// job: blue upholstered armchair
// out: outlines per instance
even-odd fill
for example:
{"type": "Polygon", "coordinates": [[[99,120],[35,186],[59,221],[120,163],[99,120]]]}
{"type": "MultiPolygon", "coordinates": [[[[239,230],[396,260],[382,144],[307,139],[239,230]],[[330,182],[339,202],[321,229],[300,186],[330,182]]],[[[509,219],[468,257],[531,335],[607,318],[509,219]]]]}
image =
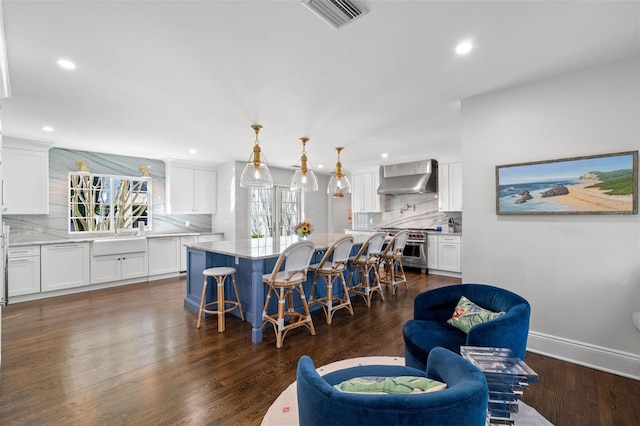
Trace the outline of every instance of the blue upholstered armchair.
{"type": "Polygon", "coordinates": [[[477,346],[510,348],[514,354],[524,360],[529,327],[530,305],[523,297],[504,289],[484,284],[461,284],[439,288],[421,293],[416,297],[414,305],[414,319],[405,323],[403,330],[405,345],[405,360],[407,366],[422,369],[426,366],[431,350],[437,347],[443,347],[455,352],[460,353],[460,346],[477,346]],[[467,334],[446,322],[452,315],[461,296],[464,296],[482,308],[496,312],[505,311],[504,316],[472,327],[467,334]]]}
{"type": "Polygon", "coordinates": [[[313,362],[308,356],[302,356],[298,363],[297,376],[297,392],[300,426],[329,426],[333,425],[346,426],[352,425],[363,426],[389,425],[472,426],[485,426],[488,395],[486,380],[479,369],[458,355],[442,348],[437,348],[432,351],[426,371],[402,366],[376,365],[364,365],[336,371],[322,376],[318,375],[313,362]],[[343,392],[332,386],[348,379],[371,376],[383,377],[404,376],[408,375],[433,378],[447,384],[447,389],[421,394],[363,394],[343,392]]]}

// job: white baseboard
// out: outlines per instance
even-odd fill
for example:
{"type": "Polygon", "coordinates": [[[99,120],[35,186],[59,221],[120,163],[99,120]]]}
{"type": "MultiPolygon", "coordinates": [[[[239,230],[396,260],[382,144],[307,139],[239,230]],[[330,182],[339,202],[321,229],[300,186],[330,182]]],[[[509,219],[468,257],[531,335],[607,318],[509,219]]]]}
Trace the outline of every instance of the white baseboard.
{"type": "Polygon", "coordinates": [[[528,351],[577,364],[637,380],[640,380],[640,355],[615,350],[611,349],[535,332],[530,332],[528,337],[527,348],[528,351]]]}

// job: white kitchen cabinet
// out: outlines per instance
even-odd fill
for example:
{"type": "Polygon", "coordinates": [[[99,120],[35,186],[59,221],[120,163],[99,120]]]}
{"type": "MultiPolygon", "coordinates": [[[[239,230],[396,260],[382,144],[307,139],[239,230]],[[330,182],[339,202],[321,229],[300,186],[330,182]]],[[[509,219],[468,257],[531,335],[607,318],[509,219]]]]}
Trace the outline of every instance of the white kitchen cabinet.
{"type": "Polygon", "coordinates": [[[148,274],[148,261],[146,252],[134,252],[132,253],[126,253],[97,256],[92,256],[91,261],[91,284],[97,284],[146,277],[148,274]]]}
{"type": "Polygon", "coordinates": [[[49,214],[49,168],[48,151],[51,144],[44,144],[28,141],[17,143],[18,141],[7,137],[3,144],[3,211],[5,215],[20,214],[49,214]]]}
{"type": "Polygon", "coordinates": [[[40,245],[28,246],[9,248],[8,253],[8,297],[37,293],[41,292],[40,269],[40,245]]]}
{"type": "Polygon", "coordinates": [[[352,182],[352,212],[380,212],[380,196],[376,193],[379,185],[379,172],[354,172],[351,174],[352,182]]]}
{"type": "Polygon", "coordinates": [[[460,273],[461,271],[462,260],[461,255],[461,237],[457,235],[438,235],[438,269],[440,270],[460,273]]]}
{"type": "Polygon", "coordinates": [[[199,236],[181,236],[180,239],[180,272],[186,271],[187,263],[187,249],[186,245],[195,244],[199,242],[199,236]]]}
{"type": "Polygon", "coordinates": [[[90,243],[70,243],[50,245],[43,245],[41,248],[41,288],[42,292],[71,288],[89,285],[90,281],[90,243]]]}
{"type": "Polygon", "coordinates": [[[217,174],[215,170],[206,168],[201,166],[191,166],[180,164],[174,165],[169,164],[167,176],[168,178],[169,213],[176,214],[212,214],[216,212],[217,182],[217,174]]]}
{"type": "Polygon", "coordinates": [[[439,196],[439,209],[442,211],[462,211],[462,163],[451,163],[447,164],[439,164],[438,168],[439,196]]]}
{"type": "Polygon", "coordinates": [[[438,256],[438,235],[427,235],[427,267],[430,269],[439,269],[438,256]]]}
{"type": "Polygon", "coordinates": [[[148,238],[148,242],[149,276],[172,273],[176,273],[180,271],[181,261],[180,237],[155,237],[153,238],[148,238]]]}

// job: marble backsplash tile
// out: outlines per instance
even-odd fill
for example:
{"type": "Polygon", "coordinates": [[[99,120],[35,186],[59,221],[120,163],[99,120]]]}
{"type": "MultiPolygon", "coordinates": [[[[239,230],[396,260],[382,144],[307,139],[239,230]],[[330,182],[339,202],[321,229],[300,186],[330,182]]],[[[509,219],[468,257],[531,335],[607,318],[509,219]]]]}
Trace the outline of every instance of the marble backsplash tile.
{"type": "Polygon", "coordinates": [[[388,195],[383,197],[384,212],[368,213],[354,213],[353,218],[353,229],[375,229],[385,227],[410,228],[434,228],[439,225],[445,229],[449,222],[449,218],[454,218],[458,233],[461,229],[462,225],[462,212],[443,212],[438,210],[438,200],[435,194],[404,194],[402,195],[388,195]]]}
{"type": "Polygon", "coordinates": [[[163,161],[144,158],[123,156],[60,148],[52,148],[49,152],[49,215],[4,215],[3,220],[10,228],[10,242],[53,240],[68,238],[68,172],[77,170],[76,160],[81,159],[85,161],[88,168],[92,173],[110,174],[128,176],[141,176],[138,167],[143,166],[148,167],[152,180],[152,224],[150,233],[211,232],[212,218],[210,214],[192,215],[184,215],[166,214],[165,177],[165,165],[163,161]],[[185,226],[188,220],[190,226],[185,226]]]}

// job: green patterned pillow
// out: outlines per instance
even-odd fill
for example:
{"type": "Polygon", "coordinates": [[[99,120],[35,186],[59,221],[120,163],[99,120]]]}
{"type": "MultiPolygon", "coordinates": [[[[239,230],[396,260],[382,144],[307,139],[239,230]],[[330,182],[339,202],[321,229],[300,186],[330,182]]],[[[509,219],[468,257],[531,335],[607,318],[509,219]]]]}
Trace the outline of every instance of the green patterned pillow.
{"type": "Polygon", "coordinates": [[[446,384],[435,380],[424,377],[410,376],[401,376],[397,377],[358,377],[350,379],[333,386],[342,392],[361,393],[400,394],[422,393],[436,391],[446,388],[446,384]]]}
{"type": "Polygon", "coordinates": [[[462,295],[455,309],[452,318],[446,321],[449,324],[461,330],[466,333],[474,326],[500,317],[506,314],[503,312],[493,312],[480,307],[462,295]]]}

